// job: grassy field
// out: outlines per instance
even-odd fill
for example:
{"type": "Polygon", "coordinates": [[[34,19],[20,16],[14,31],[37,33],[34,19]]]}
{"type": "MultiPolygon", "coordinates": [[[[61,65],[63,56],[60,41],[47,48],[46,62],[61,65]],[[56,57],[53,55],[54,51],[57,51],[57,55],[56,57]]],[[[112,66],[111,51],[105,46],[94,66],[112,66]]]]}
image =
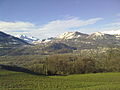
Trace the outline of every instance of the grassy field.
{"type": "Polygon", "coordinates": [[[62,76],[45,76],[33,75],[21,72],[17,72],[5,70],[0,70],[0,90],[120,90],[120,73],[105,73],[89,74],[80,74],[76,75],[62,76]]]}

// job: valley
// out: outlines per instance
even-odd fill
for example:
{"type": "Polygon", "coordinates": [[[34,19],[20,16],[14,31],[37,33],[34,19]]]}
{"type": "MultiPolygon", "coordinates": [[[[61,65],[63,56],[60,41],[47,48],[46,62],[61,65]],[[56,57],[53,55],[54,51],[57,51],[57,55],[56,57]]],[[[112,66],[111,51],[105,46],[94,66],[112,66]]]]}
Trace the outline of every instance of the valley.
{"type": "Polygon", "coordinates": [[[118,36],[100,33],[101,32],[90,34],[92,35],[84,34],[79,32],[75,32],[65,33],[59,36],[60,37],[50,38],[49,40],[45,39],[41,41],[37,41],[34,43],[30,43],[26,41],[23,39],[12,36],[2,32],[0,32],[0,46],[1,44],[0,53],[0,90],[12,90],[16,89],[19,90],[23,89],[30,90],[64,90],[119,90],[120,80],[119,74],[120,70],[120,47],[119,49],[120,44],[120,40],[118,36]]]}

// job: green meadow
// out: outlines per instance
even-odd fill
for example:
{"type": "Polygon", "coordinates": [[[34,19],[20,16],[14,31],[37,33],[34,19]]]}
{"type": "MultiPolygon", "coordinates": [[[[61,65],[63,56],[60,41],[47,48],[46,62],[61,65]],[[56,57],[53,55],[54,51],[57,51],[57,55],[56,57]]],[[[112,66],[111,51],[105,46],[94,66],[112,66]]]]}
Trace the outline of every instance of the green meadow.
{"type": "Polygon", "coordinates": [[[65,76],[50,76],[34,75],[26,73],[20,72],[10,71],[1,69],[0,72],[0,90],[120,90],[120,73],[103,73],[85,74],[77,74],[65,76]]]}

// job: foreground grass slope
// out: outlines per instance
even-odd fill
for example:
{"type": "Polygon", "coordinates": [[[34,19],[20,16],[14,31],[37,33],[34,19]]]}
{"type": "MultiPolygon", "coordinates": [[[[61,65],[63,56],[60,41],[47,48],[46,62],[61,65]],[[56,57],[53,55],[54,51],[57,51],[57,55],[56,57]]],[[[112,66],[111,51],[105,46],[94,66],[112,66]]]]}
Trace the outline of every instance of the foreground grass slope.
{"type": "Polygon", "coordinates": [[[47,76],[33,75],[21,72],[16,72],[5,70],[0,70],[0,90],[120,90],[120,73],[105,73],[89,74],[80,74],[76,75],[62,76],[47,76]]]}

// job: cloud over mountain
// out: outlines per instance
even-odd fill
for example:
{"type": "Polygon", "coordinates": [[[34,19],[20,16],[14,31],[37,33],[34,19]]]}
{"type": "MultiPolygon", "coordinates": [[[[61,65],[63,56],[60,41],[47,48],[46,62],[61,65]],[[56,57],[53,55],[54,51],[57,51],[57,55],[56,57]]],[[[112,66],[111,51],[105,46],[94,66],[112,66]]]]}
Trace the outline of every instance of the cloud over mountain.
{"type": "Polygon", "coordinates": [[[62,20],[56,20],[52,21],[40,28],[39,29],[37,32],[40,30],[41,32],[42,33],[47,36],[55,36],[67,31],[70,31],[71,29],[75,30],[74,29],[89,25],[94,24],[103,19],[101,18],[94,18],[86,20],[81,20],[77,18],[70,18],[72,19],[62,20]]]}
{"type": "Polygon", "coordinates": [[[0,31],[4,31],[9,33],[12,34],[20,34],[26,32],[24,33],[28,33],[35,36],[40,37],[54,36],[60,34],[58,33],[62,33],[66,31],[69,31],[70,29],[79,28],[83,26],[91,25],[94,24],[103,19],[104,18],[93,18],[86,20],[81,20],[78,18],[74,17],[74,18],[65,19],[61,20],[57,20],[51,21],[49,23],[42,26],[38,26],[32,23],[28,22],[12,22],[0,21],[0,31]]]}

